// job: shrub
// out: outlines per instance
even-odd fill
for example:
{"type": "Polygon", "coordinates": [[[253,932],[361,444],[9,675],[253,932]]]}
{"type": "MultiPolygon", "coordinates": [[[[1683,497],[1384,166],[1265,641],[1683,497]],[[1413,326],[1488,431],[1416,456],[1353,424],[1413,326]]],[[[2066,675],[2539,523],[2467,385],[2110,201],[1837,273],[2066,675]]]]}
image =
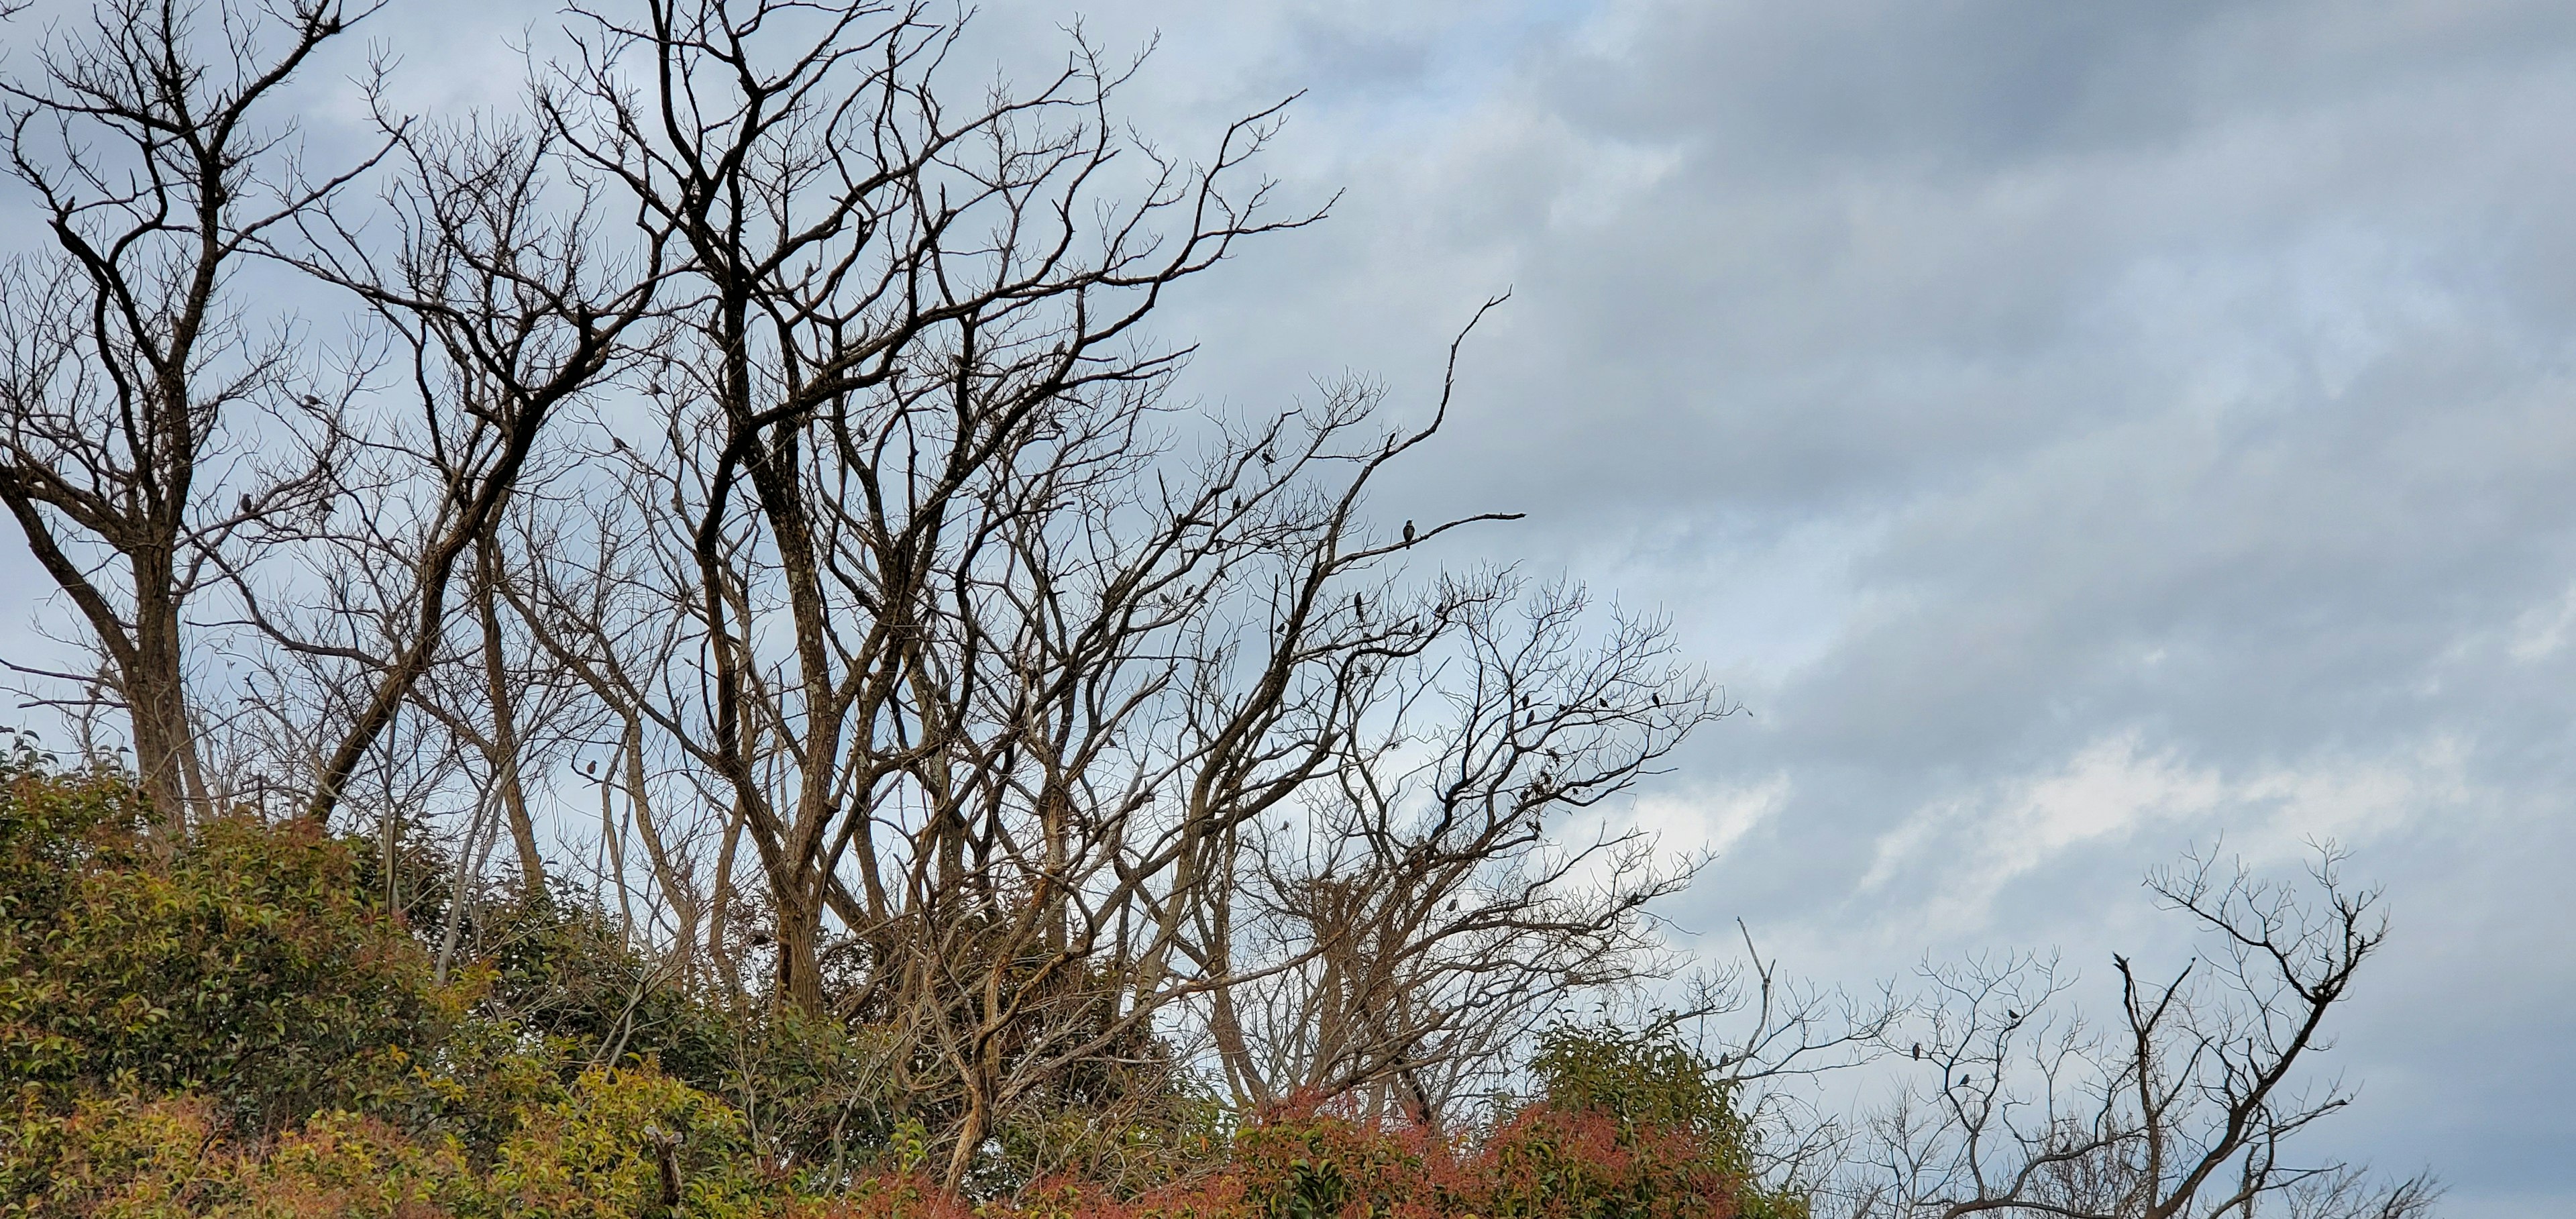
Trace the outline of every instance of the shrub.
{"type": "Polygon", "coordinates": [[[760,1170],[745,1140],[741,1117],[721,1101],[648,1068],[594,1068],[584,1073],[568,1096],[532,1110],[504,1146],[490,1176],[490,1188],[512,1214],[561,1219],[678,1215],[724,1217],[766,1214],[788,1199],[783,1184],[760,1170]]]}
{"type": "Polygon", "coordinates": [[[25,1102],[0,1129],[0,1216],[151,1216],[188,1214],[210,1203],[206,1169],[222,1155],[216,1139],[223,1126],[212,1102],[198,1096],[146,1101],[129,1095],[85,1098],[60,1111],[25,1102]]]}
{"type": "Polygon", "coordinates": [[[251,1131],[268,1134],[326,1108],[358,1108],[405,1085],[413,1063],[464,1015],[465,989],[437,985],[421,945],[368,892],[352,849],[304,821],[272,826],[234,816],[203,823],[172,851],[141,833],[141,801],[121,778],[101,774],[58,778],[21,771],[0,787],[0,1074],[48,1105],[119,1091],[204,1093],[251,1131]]]}
{"type": "Polygon", "coordinates": [[[329,1112],[279,1140],[266,1154],[237,1154],[221,1164],[223,1203],[193,1213],[243,1219],[338,1219],[361,1216],[393,1219],[456,1219],[509,1213],[493,1204],[453,1139],[413,1137],[376,1118],[344,1112],[329,1112]]]}
{"type": "Polygon", "coordinates": [[[1665,1025],[1642,1031],[1560,1024],[1543,1032],[1531,1068],[1547,1110],[1558,1115],[1592,1114],[1609,1123],[1615,1145],[1624,1152],[1649,1151],[1638,1163],[1643,1168],[1686,1166],[1695,1176],[1671,1179],[1651,1187],[1690,1193],[1723,1181],[1745,1219],[1807,1219],[1810,1207],[1791,1185],[1764,1190],[1755,1185],[1758,1132],[1735,1105],[1735,1089],[1718,1068],[1665,1025]]]}
{"type": "Polygon", "coordinates": [[[1548,1032],[1533,1065],[1537,1097],[1478,1137],[1450,1137],[1302,1103],[1235,1127],[1225,1108],[1149,1042],[996,1127],[969,1206],[918,1174],[931,1139],[900,1089],[889,1043],[863,1024],[719,1004],[664,976],[572,893],[476,912],[486,950],[438,982],[425,948],[382,902],[370,844],[334,840],[307,823],[218,818],[175,842],[150,838],[132,786],[114,774],[52,775],[0,760],[0,1080],[0,1216],[515,1219],[693,1216],[852,1219],[1805,1219],[1799,1198],[1752,1189],[1753,1138],[1724,1079],[1669,1034],[1561,1027],[1548,1032]]]}

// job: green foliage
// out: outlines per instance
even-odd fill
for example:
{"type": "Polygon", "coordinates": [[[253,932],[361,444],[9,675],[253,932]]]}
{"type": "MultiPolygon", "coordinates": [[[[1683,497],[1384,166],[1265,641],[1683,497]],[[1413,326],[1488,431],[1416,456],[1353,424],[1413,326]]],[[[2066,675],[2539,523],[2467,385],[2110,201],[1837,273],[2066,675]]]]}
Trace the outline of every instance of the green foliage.
{"type": "MultiPolygon", "coordinates": [[[[1642,1032],[1607,1027],[1558,1024],[1543,1033],[1531,1066],[1540,1095],[1555,1112],[1600,1114],[1615,1124],[1620,1145],[1631,1147],[1656,1134],[1685,1133],[1694,1141],[1699,1167],[1742,1183],[1756,1179],[1757,1132],[1735,1105],[1735,1088],[1716,1065],[1686,1043],[1670,1025],[1655,1025],[1642,1032]]],[[[1743,1214],[1750,1219],[1806,1219],[1809,1207],[1792,1189],[1771,1191],[1749,1188],[1742,1191],[1743,1214]]]]}
{"type": "Polygon", "coordinates": [[[205,822],[180,843],[157,842],[142,834],[141,802],[121,777],[90,775],[58,779],[22,771],[0,791],[0,1076],[52,1104],[111,1090],[204,1093],[254,1131],[280,1129],[319,1109],[361,1106],[405,1085],[412,1063],[464,1015],[467,991],[434,983],[428,954],[364,887],[353,851],[303,821],[271,826],[236,817],[205,822]]]}
{"type": "MultiPolygon", "coordinates": [[[[1529,1064],[1540,1097],[1557,1110],[1598,1113],[1613,1118],[1625,1138],[1644,1128],[1688,1130],[1706,1139],[1721,1153],[1742,1149],[1747,1133],[1732,1104],[1732,1089],[1717,1068],[1666,1026],[1640,1032],[1560,1023],[1541,1034],[1539,1051],[1529,1064]]],[[[1720,1166],[1740,1173],[1749,1166],[1740,1162],[1720,1166]]]]}
{"type": "Polygon", "coordinates": [[[887,1041],[867,1028],[785,1007],[745,1004],[637,952],[587,894],[566,890],[483,912],[473,938],[483,946],[478,967],[490,971],[481,1009],[523,1041],[541,1041],[567,1064],[629,1065],[651,1060],[669,1077],[724,1099],[743,1115],[751,1148],[772,1161],[795,1164],[819,1178],[839,1178],[878,1161],[886,1152],[900,1105],[890,1082],[887,1041]]]}
{"type": "Polygon", "coordinates": [[[175,842],[150,837],[132,786],[113,774],[54,775],[0,762],[0,1078],[0,1216],[525,1219],[685,1216],[884,1219],[1805,1219],[1797,1199],[1750,1190],[1751,1136],[1723,1079],[1673,1037],[1565,1027],[1550,1032],[1534,1065],[1540,1098],[1480,1138],[1455,1140],[1306,1107],[1243,1124],[1145,1041],[996,1128],[972,1209],[922,1176],[936,1149],[885,1038],[865,1024],[718,1003],[641,957],[576,893],[473,912],[476,954],[439,981],[419,937],[385,906],[374,843],[333,840],[306,823],[216,819],[175,842]]]}
{"type": "Polygon", "coordinates": [[[59,1113],[26,1101],[0,1130],[0,1216],[64,1215],[139,1216],[184,1213],[203,1191],[197,1180],[204,1175],[220,1124],[209,1101],[197,1096],[146,1101],[130,1096],[83,1099],[59,1113]]]}
{"type": "Polygon", "coordinates": [[[544,893],[481,912],[475,932],[480,961],[493,975],[485,1005],[518,1027],[545,1038],[567,1042],[584,1060],[611,1063],[654,1055],[673,1076],[708,1087],[736,1064],[737,1024],[722,1005],[704,1002],[668,971],[638,952],[585,894],[566,890],[544,893]]]}
{"type": "Polygon", "coordinates": [[[1261,1219],[1333,1219],[1337,1216],[1392,1215],[1427,1184],[1425,1169],[1436,1161],[1417,1138],[1407,1138],[1403,1132],[1327,1114],[1294,1112],[1252,1125],[1238,1136],[1233,1149],[1233,1168],[1241,1176],[1250,1214],[1261,1219]]]}
{"type": "Polygon", "coordinates": [[[787,1196],[750,1155],[741,1117],[721,1101],[649,1068],[595,1069],[584,1072],[568,1095],[527,1112],[490,1173],[487,1186],[512,1214],[564,1219],[636,1216],[746,1216],[762,1214],[787,1196]]]}
{"type": "Polygon", "coordinates": [[[1080,1179],[1119,1197],[1133,1196],[1178,1181],[1224,1158],[1231,1135],[1230,1114],[1215,1093],[1176,1073],[1161,1089],[1144,1088],[1091,1105],[1059,1103],[1014,1115],[992,1136],[1004,1170],[991,1175],[1005,1182],[1000,1192],[1020,1193],[1026,1183],[1057,1179],[1080,1179]]]}

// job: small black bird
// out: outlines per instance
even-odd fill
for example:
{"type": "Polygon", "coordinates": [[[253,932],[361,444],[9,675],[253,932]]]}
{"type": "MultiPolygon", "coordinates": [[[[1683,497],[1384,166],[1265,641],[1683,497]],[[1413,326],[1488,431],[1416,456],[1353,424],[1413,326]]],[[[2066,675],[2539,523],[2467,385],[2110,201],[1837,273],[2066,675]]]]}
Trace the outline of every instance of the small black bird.
{"type": "Polygon", "coordinates": [[[1416,539],[1416,529],[1413,521],[1407,520],[1403,527],[1403,536],[1405,543],[1409,545],[1416,539]]]}
{"type": "Polygon", "coordinates": [[[1919,1061],[1923,1058],[1923,1049],[1919,1042],[1913,1044],[1911,1051],[1912,1058],[1919,1061]]]}
{"type": "Polygon", "coordinates": [[[2007,1020],[2018,1020],[2020,1017],[2020,1013],[2007,1007],[2006,1014],[2007,1020]]]}

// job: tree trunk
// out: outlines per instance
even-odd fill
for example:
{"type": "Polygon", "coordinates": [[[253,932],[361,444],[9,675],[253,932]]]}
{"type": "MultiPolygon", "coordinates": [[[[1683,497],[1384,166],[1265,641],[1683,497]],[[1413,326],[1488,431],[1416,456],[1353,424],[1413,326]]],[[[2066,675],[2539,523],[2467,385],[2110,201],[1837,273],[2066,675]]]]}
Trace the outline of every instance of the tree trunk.
{"type": "Polygon", "coordinates": [[[173,841],[183,836],[189,821],[206,810],[207,798],[187,710],[180,623],[176,604],[155,589],[140,597],[136,610],[133,663],[118,667],[119,692],[128,705],[137,776],[152,807],[153,829],[173,841]]]}
{"type": "Polygon", "coordinates": [[[520,749],[516,735],[516,704],[505,665],[505,640],[498,614],[499,547],[490,530],[476,537],[476,607],[483,636],[484,672],[492,713],[493,771],[518,859],[523,897],[533,902],[546,894],[544,868],[519,770],[520,749]]]}
{"type": "Polygon", "coordinates": [[[779,891],[776,918],[778,997],[804,1013],[821,1012],[823,1004],[819,973],[819,903],[803,892],[803,884],[779,891]]]}

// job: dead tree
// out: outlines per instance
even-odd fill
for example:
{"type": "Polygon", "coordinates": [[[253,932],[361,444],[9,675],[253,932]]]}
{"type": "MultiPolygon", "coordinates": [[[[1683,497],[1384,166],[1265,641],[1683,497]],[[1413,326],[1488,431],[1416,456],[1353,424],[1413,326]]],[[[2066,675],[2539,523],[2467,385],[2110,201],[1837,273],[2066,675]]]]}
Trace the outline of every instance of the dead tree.
{"type": "Polygon", "coordinates": [[[1082,416],[1137,416],[1142,392],[1177,356],[1136,354],[1125,346],[1165,285],[1211,266],[1239,236],[1290,225],[1253,216],[1262,188],[1236,200],[1225,186],[1263,136],[1265,116],[1241,125],[1205,172],[1164,164],[1126,212],[1090,216],[1113,160],[1151,155],[1123,144],[1103,107],[1118,75],[1087,51],[1038,91],[951,115],[929,81],[954,37],[913,9],[861,4],[796,22],[797,6],[650,0],[628,18],[599,12],[551,107],[557,129],[649,224],[675,233],[686,274],[644,389],[664,402],[694,570],[686,577],[710,679],[702,731],[673,732],[736,791],[774,903],[781,993],[809,1009],[822,1003],[820,925],[834,902],[856,921],[886,923],[892,909],[871,828],[884,789],[914,777],[943,790],[938,768],[969,673],[937,670],[929,646],[948,599],[974,594],[970,562],[1007,559],[1000,533],[1013,517],[1061,508],[1081,487],[1054,486],[1045,505],[1011,504],[1011,480],[1034,462],[1079,471],[1060,454],[1116,439],[1082,416]],[[837,893],[833,866],[849,850],[864,858],[865,895],[837,893]],[[752,740],[766,730],[785,752],[786,787],[762,772],[752,740]]]}
{"type": "MultiPolygon", "coordinates": [[[[505,822],[533,886],[538,773],[587,735],[621,912],[635,872],[650,900],[626,925],[734,993],[869,1025],[894,1047],[908,1107],[935,1125],[960,1188],[997,1130],[1027,1114],[1122,1102],[1167,1083],[1199,1020],[1248,1089],[1398,1090],[1426,1121],[1547,997],[1631,978],[1648,963],[1643,907],[1687,876],[1615,829],[1572,851],[1551,841],[1566,817],[1623,792],[1718,707],[1650,623],[1583,643],[1581,599],[1495,578],[1415,580],[1417,549],[1490,514],[1383,530],[1365,514],[1368,491],[1442,427],[1454,388],[1402,428],[1364,386],[1254,419],[1183,417],[1164,396],[1184,351],[1155,347],[1142,328],[1170,286],[1212,268],[1240,240],[1302,225],[1249,170],[1279,112],[1248,115],[1192,165],[1125,136],[1108,103],[1131,69],[1081,43],[1039,88],[953,110],[940,94],[958,34],[919,5],[670,0],[575,15],[574,54],[535,96],[535,124],[442,126],[384,115],[387,156],[302,184],[249,116],[348,17],[335,3],[289,9],[290,51],[261,60],[244,14],[221,9],[233,76],[194,67],[187,8],[126,0],[15,95],[13,163],[50,211],[62,259],[23,266],[11,297],[7,501],[100,640],[154,795],[174,811],[213,800],[190,730],[184,629],[203,619],[252,642],[251,713],[314,817],[375,792],[389,860],[426,790],[476,786],[455,888],[464,893],[505,822]],[[373,349],[329,395],[226,294],[238,266],[344,291],[373,349]],[[300,460],[205,473],[250,405],[300,460]],[[102,162],[86,127],[125,138],[133,165],[102,162]],[[1301,1004],[1335,1031],[1318,1047],[1289,1032],[1301,1004]],[[381,165],[382,194],[362,205],[345,186],[381,165]],[[1333,898],[1326,869],[1347,869],[1373,886],[1333,898]],[[98,554],[120,558],[126,586],[92,583],[98,554]]],[[[462,950],[465,916],[450,912],[440,962],[462,950]]]]}
{"type": "Polygon", "coordinates": [[[2051,964],[2024,957],[1933,971],[1935,1015],[1910,1053],[1927,1077],[1873,1123],[1870,1152],[1836,1194],[1851,1214],[1900,1216],[2045,1215],[2077,1219],[2191,1219],[2257,1215],[2269,1207],[2334,1219],[2393,1219],[2426,1215],[2437,1193],[2427,1177],[2381,1183],[2352,1165],[2302,1152],[2302,1135],[2353,1100],[2339,1080],[2314,1078],[2314,1057],[2332,1048],[2326,1026],[2388,934],[2377,891],[2349,889],[2339,874],[2342,853],[2326,846],[2310,868],[2306,891],[2200,858],[2149,879],[2161,903],[2196,923],[2209,949],[2161,978],[2115,956],[2122,1001],[2117,1025],[2098,1035],[2056,1003],[2073,983],[2051,964]]]}

